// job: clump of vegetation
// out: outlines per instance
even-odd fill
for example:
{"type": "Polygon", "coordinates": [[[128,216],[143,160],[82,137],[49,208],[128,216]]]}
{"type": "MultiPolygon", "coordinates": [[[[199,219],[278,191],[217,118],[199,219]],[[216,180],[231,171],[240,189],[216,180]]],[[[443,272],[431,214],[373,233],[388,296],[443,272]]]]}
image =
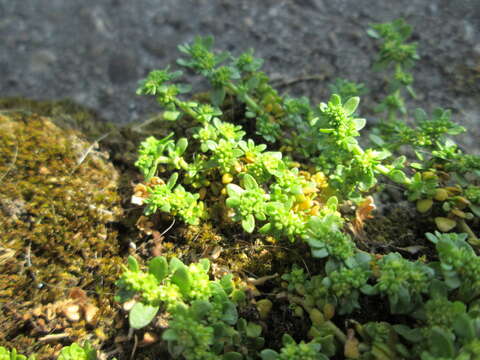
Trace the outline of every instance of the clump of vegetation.
{"type": "Polygon", "coordinates": [[[226,52],[214,52],[212,37],[199,38],[178,48],[185,55],[176,63],[205,77],[212,84],[208,97],[188,98],[190,87],[180,81],[182,71],[154,70],[141,83],[137,93],[154,96],[164,109],[163,119],[172,122],[188,119],[193,126],[177,139],[175,133],[149,137],[140,144],[137,165],[144,180],[135,185],[132,202],[145,208],[138,225],[153,237],[155,255],[143,269],[135,256],[130,257],[118,284],[117,298],[128,313],[130,331],[159,334],[171,358],[243,360],[308,359],[477,359],[480,355],[480,266],[478,233],[480,218],[480,157],[463,153],[450,137],[466,130],[452,121],[449,110],[437,109],[430,115],[420,108],[410,114],[405,96],[414,96],[412,67],[417,59],[416,44],[408,41],[413,29],[401,19],[390,23],[373,25],[368,34],[380,40],[376,69],[391,71],[386,96],[374,110],[380,118],[369,143],[359,140],[367,120],[360,117],[360,96],[365,87],[342,79],[331,86],[335,92],[328,101],[312,106],[308,99],[283,96],[271,86],[267,75],[260,71],[263,60],[255,58],[252,49],[236,57],[226,52]],[[407,245],[390,238],[382,250],[370,241],[367,224],[375,215],[374,194],[392,184],[401,189],[409,211],[429,225],[407,245]],[[249,248],[286,248],[286,253],[271,251],[271,274],[254,279],[244,273],[233,250],[226,261],[216,261],[225,247],[234,248],[241,239],[249,248]],[[158,226],[178,221],[189,250],[197,239],[210,247],[195,256],[178,250],[184,261],[179,260],[170,242],[165,242],[158,226]],[[302,251],[298,262],[285,254],[294,246],[302,251]],[[236,271],[230,274],[229,262],[236,271]]]}
{"type": "MultiPolygon", "coordinates": [[[[393,69],[387,95],[375,110],[385,114],[372,137],[372,147],[362,148],[357,140],[366,121],[358,116],[359,97],[349,96],[364,91],[364,87],[338,79],[332,89],[342,92],[346,99],[334,93],[329,101],[314,107],[304,98],[296,99],[279,95],[268,83],[268,77],[259,70],[262,62],[249,51],[237,57],[212,51],[212,38],[199,38],[179,50],[188,56],[177,63],[206,77],[212,85],[210,102],[183,100],[190,87],[177,81],[182,72],[167,69],[154,71],[140,84],[139,93],[153,95],[165,109],[164,118],[170,122],[186,116],[198,123],[190,137],[175,141],[172,134],[162,139],[149,138],[141,145],[138,166],[147,180],[136,188],[135,202],[146,205],[146,215],[158,209],[195,226],[205,220],[238,223],[247,234],[266,234],[278,243],[303,241],[310,246],[312,256],[323,265],[317,273],[307,275],[299,266],[282,276],[287,291],[283,293],[299,318],[308,315],[311,322],[310,343],[297,343],[286,334],[283,349],[258,352],[263,359],[328,358],[342,352],[346,358],[379,359],[381,350],[387,358],[452,357],[468,352],[480,330],[475,323],[476,313],[468,313],[478,295],[472,282],[478,260],[474,249],[479,243],[472,226],[478,225],[477,192],[479,157],[463,154],[449,137],[465,130],[451,121],[449,111],[438,109],[430,116],[420,109],[416,110],[412,126],[403,93],[415,96],[412,86],[413,77],[409,70],[417,59],[416,44],[407,42],[412,29],[400,19],[391,23],[374,25],[368,34],[382,40],[376,69],[393,69]],[[427,234],[433,254],[412,260],[395,251],[382,255],[359,250],[356,243],[361,239],[363,224],[371,215],[374,205],[369,196],[378,184],[387,180],[403,187],[407,199],[416,205],[414,211],[432,215],[438,230],[446,233],[427,234]],[[370,321],[363,324],[353,321],[349,328],[336,324],[335,313],[345,316],[362,310],[367,296],[373,301],[387,301],[390,314],[400,314],[409,318],[409,322],[389,323],[370,321]],[[445,320],[442,326],[428,323],[434,316],[436,302],[455,308],[462,303],[462,320],[445,320]],[[244,110],[235,124],[223,120],[223,108],[226,96],[233,96],[244,110]],[[255,120],[256,131],[267,143],[262,144],[249,137],[240,124],[255,120]],[[208,204],[220,204],[229,219],[219,219],[208,204]],[[342,212],[343,204],[352,204],[357,209],[353,218],[342,212]],[[399,151],[410,146],[417,159],[408,158],[399,151]],[[470,333],[460,330],[462,321],[469,325],[470,333]],[[457,226],[464,234],[448,233],[457,226]],[[420,343],[419,339],[431,339],[420,343]]],[[[234,355],[223,348],[212,348],[197,359],[228,358],[234,355]]],[[[259,301],[259,312],[267,317],[273,303],[259,301]]],[[[150,286],[134,289],[141,294],[150,286]]],[[[197,319],[199,326],[208,324],[203,320],[197,319]]],[[[158,291],[163,287],[151,286],[158,291]]],[[[176,322],[174,313],[171,322],[176,322]]]]}
{"type": "MultiPolygon", "coordinates": [[[[59,360],[96,360],[98,359],[96,350],[92,346],[90,343],[86,342],[81,346],[75,343],[69,346],[62,348],[59,355],[56,359],[59,360]]],[[[33,355],[28,357],[17,353],[16,349],[9,350],[4,347],[0,347],[0,360],[33,360],[37,359],[33,355]]]]}

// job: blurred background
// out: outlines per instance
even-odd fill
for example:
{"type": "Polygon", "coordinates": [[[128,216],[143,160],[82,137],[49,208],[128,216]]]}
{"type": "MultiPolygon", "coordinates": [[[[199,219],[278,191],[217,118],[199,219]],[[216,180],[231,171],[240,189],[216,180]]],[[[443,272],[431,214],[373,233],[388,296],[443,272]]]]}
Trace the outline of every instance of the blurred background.
{"type": "MultiPolygon", "coordinates": [[[[470,135],[461,141],[466,145],[480,147],[476,140],[480,135],[480,0],[337,0],[333,1],[323,0],[106,0],[0,0],[0,96],[23,96],[36,99],[52,99],[69,98],[80,104],[97,110],[105,119],[121,124],[141,120],[158,109],[154,100],[135,95],[137,84],[151,70],[172,64],[179,55],[176,45],[191,41],[195,35],[215,35],[216,48],[237,53],[252,47],[258,56],[266,60],[264,70],[281,84],[280,92],[310,96],[316,103],[329,97],[328,84],[338,77],[365,83],[371,92],[362,102],[365,107],[381,93],[384,73],[372,73],[371,67],[376,53],[376,42],[365,34],[370,23],[385,22],[402,17],[414,27],[413,40],[418,42],[421,59],[413,71],[416,80],[414,86],[420,96],[416,103],[429,110],[437,106],[453,109],[456,120],[470,128],[470,135]],[[303,81],[288,83],[301,77],[303,81]]],[[[196,77],[186,74],[196,83],[196,77]]]]}

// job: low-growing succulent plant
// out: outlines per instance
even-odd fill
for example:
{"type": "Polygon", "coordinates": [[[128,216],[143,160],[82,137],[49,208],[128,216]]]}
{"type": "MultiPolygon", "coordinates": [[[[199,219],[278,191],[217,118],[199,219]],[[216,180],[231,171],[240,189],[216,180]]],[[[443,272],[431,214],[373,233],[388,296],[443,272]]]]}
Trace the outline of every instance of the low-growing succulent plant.
{"type": "MultiPolygon", "coordinates": [[[[302,266],[294,266],[264,295],[250,281],[249,297],[231,273],[214,278],[221,271],[206,258],[187,264],[172,256],[154,256],[143,269],[132,255],[118,282],[117,302],[128,303],[128,326],[135,331],[151,327],[159,331],[171,357],[192,360],[298,360],[340,358],[368,360],[408,359],[443,359],[472,360],[480,358],[480,271],[478,228],[480,213],[480,156],[464,153],[450,137],[466,131],[452,120],[452,111],[436,108],[430,115],[421,109],[409,111],[407,94],[414,98],[412,66],[418,58],[416,43],[408,42],[413,29],[401,19],[389,23],[372,25],[367,34],[381,41],[375,67],[390,73],[385,96],[373,110],[378,120],[369,137],[371,146],[360,138],[367,121],[361,117],[360,96],[365,94],[365,86],[337,78],[328,101],[313,106],[306,97],[295,98],[283,95],[273,88],[267,75],[260,70],[263,63],[250,49],[238,56],[213,50],[213,37],[196,37],[192,43],[179,46],[183,57],[176,63],[205,77],[211,85],[209,96],[188,97],[191,87],[181,82],[182,71],[154,70],[140,84],[137,94],[156,96],[166,121],[188,120],[189,128],[181,138],[173,132],[162,138],[149,137],[140,144],[136,165],[145,180],[135,186],[132,202],[143,207],[147,217],[160,212],[193,226],[209,220],[232,242],[239,238],[231,235],[238,229],[243,230],[242,240],[269,243],[291,246],[301,241],[309,245],[310,254],[303,253],[302,266]],[[417,257],[416,246],[397,247],[393,238],[377,244],[361,226],[374,214],[373,193],[392,183],[403,191],[405,200],[415,204],[409,208],[441,231],[417,235],[428,250],[417,257]],[[277,302],[287,302],[282,311],[302,323],[303,334],[274,334],[283,344],[274,350],[271,345],[271,317],[278,315],[277,302]],[[307,267],[315,261],[314,274],[307,267]],[[248,313],[245,304],[257,310],[248,313]]],[[[58,359],[97,359],[96,351],[87,343],[63,348],[58,359]]],[[[0,360],[27,360],[24,356],[0,347],[0,360]]]]}
{"type": "MultiPolygon", "coordinates": [[[[97,352],[92,346],[89,342],[85,342],[82,346],[76,343],[62,348],[56,360],[98,360],[97,352]]],[[[36,360],[34,355],[28,357],[21,355],[17,353],[16,349],[9,350],[3,347],[0,347],[0,360],[36,360]]],[[[114,357],[112,360],[116,360],[114,357]]]]}
{"type": "MultiPolygon", "coordinates": [[[[117,297],[118,301],[125,302],[139,295],[139,300],[135,303],[129,312],[129,323],[132,328],[137,329],[145,327],[150,324],[159,312],[168,312],[168,328],[162,333],[162,338],[168,342],[168,349],[173,357],[182,356],[186,359],[221,359],[225,348],[238,344],[238,338],[241,334],[234,327],[238,320],[237,308],[234,302],[239,297],[232,283],[231,275],[225,275],[222,279],[215,281],[210,280],[208,273],[211,264],[206,258],[187,266],[175,257],[167,261],[165,257],[154,257],[148,264],[148,272],[142,271],[138,263],[134,258],[130,256],[128,265],[118,282],[119,290],[117,297]]],[[[235,355],[229,354],[232,359],[235,355]]]]}
{"type": "MultiPolygon", "coordinates": [[[[310,342],[296,342],[286,333],[281,350],[263,349],[264,339],[259,325],[237,317],[232,293],[219,282],[207,279],[208,263],[186,265],[174,259],[154,258],[148,272],[142,272],[133,260],[119,282],[121,298],[136,295],[139,299],[130,313],[131,327],[145,327],[162,308],[170,313],[169,328],[163,332],[171,354],[189,359],[288,359],[327,359],[343,351],[344,357],[357,359],[432,358],[470,358],[478,353],[474,337],[479,311],[468,312],[479,293],[476,248],[480,244],[469,223],[479,215],[478,179],[480,168],[478,157],[463,153],[450,138],[466,130],[451,120],[451,111],[436,108],[430,115],[418,108],[410,119],[405,93],[415,97],[411,68],[418,57],[415,43],[407,42],[413,29],[401,19],[390,23],[373,25],[368,34],[382,41],[375,68],[391,71],[387,94],[374,110],[382,117],[370,136],[372,147],[365,147],[358,140],[367,121],[359,116],[359,96],[366,92],[363,85],[341,80],[332,85],[333,93],[328,101],[313,107],[307,98],[294,98],[281,95],[269,83],[268,75],[260,71],[263,61],[254,57],[252,49],[236,57],[227,52],[214,52],[212,38],[197,37],[194,42],[178,47],[185,56],[177,63],[205,77],[211,83],[210,101],[184,100],[189,87],[179,82],[180,72],[167,69],[152,72],[140,86],[138,93],[156,96],[164,111],[164,120],[175,121],[185,116],[199,125],[191,130],[191,138],[175,140],[171,134],[160,140],[149,138],[141,145],[138,165],[146,180],[138,193],[149,215],[160,209],[193,225],[216,216],[205,204],[213,202],[228,215],[220,220],[238,222],[246,233],[265,234],[278,240],[305,241],[310,247],[312,256],[322,262],[323,271],[310,275],[297,266],[281,277],[294,315],[310,322],[310,342]],[[387,178],[402,187],[407,200],[415,203],[417,211],[425,216],[435,211],[434,222],[443,233],[427,234],[438,255],[438,261],[410,260],[398,253],[370,254],[356,247],[358,232],[346,233],[350,219],[340,209],[346,204],[355,204],[365,212],[364,198],[387,178]],[[410,325],[371,321],[363,324],[353,321],[343,330],[333,322],[335,314],[351,316],[362,309],[366,297],[388,302],[388,311],[393,315],[399,314],[411,320],[410,325]],[[243,112],[235,124],[227,122],[224,113],[227,99],[235,102],[243,112]],[[251,135],[260,135],[267,144],[256,142],[251,135]],[[446,233],[457,227],[466,234],[446,233]],[[254,134],[246,130],[253,120],[254,134]],[[201,287],[197,297],[190,292],[201,287]],[[171,176],[166,183],[160,178],[171,176]]],[[[256,301],[262,321],[269,317],[273,303],[267,298],[256,301]]]]}
{"type": "Polygon", "coordinates": [[[0,359],[3,360],[35,360],[35,357],[33,356],[28,357],[17,353],[17,350],[15,349],[8,350],[8,349],[4,347],[0,347],[0,359]]]}

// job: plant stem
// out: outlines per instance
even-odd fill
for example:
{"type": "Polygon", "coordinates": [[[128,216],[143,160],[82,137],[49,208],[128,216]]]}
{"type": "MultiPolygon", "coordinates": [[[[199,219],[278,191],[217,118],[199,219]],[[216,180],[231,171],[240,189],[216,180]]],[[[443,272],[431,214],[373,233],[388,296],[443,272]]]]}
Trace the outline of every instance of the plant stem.
{"type": "Polygon", "coordinates": [[[466,223],[465,220],[462,219],[457,222],[457,223],[460,229],[464,232],[468,234],[468,241],[471,245],[475,247],[480,248],[480,240],[466,223]]]}
{"type": "MultiPolygon", "coordinates": [[[[259,114],[263,114],[263,111],[257,103],[249,95],[245,93],[244,95],[243,93],[243,100],[250,108],[254,110],[259,114]]],[[[229,90],[238,96],[240,92],[240,91],[237,86],[232,83],[230,83],[225,87],[229,90]]]]}

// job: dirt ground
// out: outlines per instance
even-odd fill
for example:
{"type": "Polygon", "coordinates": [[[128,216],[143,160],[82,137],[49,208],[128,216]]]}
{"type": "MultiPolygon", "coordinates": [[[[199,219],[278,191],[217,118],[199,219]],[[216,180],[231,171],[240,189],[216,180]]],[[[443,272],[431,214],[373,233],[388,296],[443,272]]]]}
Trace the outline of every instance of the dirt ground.
{"type": "Polygon", "coordinates": [[[372,74],[370,69],[376,52],[374,41],[366,36],[365,31],[370,23],[389,21],[401,16],[414,26],[413,40],[418,41],[421,59],[415,69],[416,89],[421,96],[417,103],[428,109],[440,106],[453,109],[457,120],[471,129],[470,134],[459,139],[462,144],[479,153],[480,147],[475,141],[480,135],[480,2],[476,0],[398,0],[394,1],[376,0],[265,0],[259,1],[237,0],[141,0],[137,1],[115,0],[86,0],[79,2],[59,0],[0,0],[0,96],[23,96],[38,99],[68,98],[99,111],[105,119],[121,124],[143,119],[158,108],[153,99],[144,99],[135,95],[136,83],[151,70],[172,64],[179,54],[175,46],[192,40],[195,35],[215,35],[218,49],[226,49],[236,53],[251,47],[266,60],[265,69],[274,79],[287,79],[321,75],[315,80],[298,82],[280,90],[294,94],[310,96],[314,101],[324,100],[328,95],[327,84],[337,77],[364,82],[373,94],[378,94],[382,84],[382,74],[372,74]]]}

